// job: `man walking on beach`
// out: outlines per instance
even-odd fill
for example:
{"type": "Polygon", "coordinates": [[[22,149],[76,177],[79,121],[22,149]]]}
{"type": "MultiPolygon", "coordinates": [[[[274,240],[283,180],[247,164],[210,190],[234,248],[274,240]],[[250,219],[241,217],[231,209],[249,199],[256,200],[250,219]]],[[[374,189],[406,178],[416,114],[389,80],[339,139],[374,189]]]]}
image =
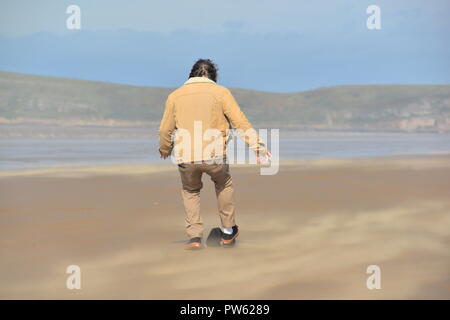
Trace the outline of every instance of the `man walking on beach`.
{"type": "Polygon", "coordinates": [[[159,153],[164,159],[170,156],[176,142],[175,151],[182,184],[182,195],[186,216],[186,229],[189,240],[184,249],[202,249],[203,225],[200,213],[200,191],[203,185],[201,180],[203,172],[209,175],[214,183],[223,231],[221,242],[224,246],[231,245],[239,234],[239,229],[235,222],[235,211],[234,190],[228,164],[226,160],[226,146],[230,127],[237,129],[241,136],[251,149],[255,151],[259,163],[259,156],[263,156],[268,161],[271,155],[242,111],[229,90],[217,84],[217,69],[214,63],[208,59],[199,59],[192,68],[189,78],[183,85],[168,96],[163,117],[159,128],[160,142],[159,153]],[[177,147],[180,140],[185,147],[177,154],[177,147]],[[210,141],[215,138],[212,143],[205,144],[205,141],[210,141]]]}

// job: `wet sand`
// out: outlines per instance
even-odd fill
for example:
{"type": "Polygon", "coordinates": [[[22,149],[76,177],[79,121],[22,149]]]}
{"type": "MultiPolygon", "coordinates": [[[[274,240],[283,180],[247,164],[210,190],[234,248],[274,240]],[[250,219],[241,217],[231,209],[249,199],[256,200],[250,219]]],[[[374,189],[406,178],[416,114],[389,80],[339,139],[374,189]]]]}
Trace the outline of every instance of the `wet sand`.
{"type": "MultiPolygon", "coordinates": [[[[232,167],[237,203],[237,221],[242,231],[237,245],[234,249],[210,248],[193,252],[183,250],[184,230],[184,214],[181,201],[179,176],[175,166],[132,166],[93,168],[70,168],[0,173],[0,299],[19,299],[257,299],[450,299],[450,156],[438,156],[345,160],[320,160],[285,163],[275,176],[261,176],[256,166],[232,167]],[[66,285],[66,268],[70,265],[81,266],[81,290],[67,290],[66,285]],[[381,290],[368,290],[366,267],[377,264],[381,269],[381,290]]],[[[202,196],[202,213],[207,230],[218,225],[219,221],[212,184],[205,175],[202,196]]]]}

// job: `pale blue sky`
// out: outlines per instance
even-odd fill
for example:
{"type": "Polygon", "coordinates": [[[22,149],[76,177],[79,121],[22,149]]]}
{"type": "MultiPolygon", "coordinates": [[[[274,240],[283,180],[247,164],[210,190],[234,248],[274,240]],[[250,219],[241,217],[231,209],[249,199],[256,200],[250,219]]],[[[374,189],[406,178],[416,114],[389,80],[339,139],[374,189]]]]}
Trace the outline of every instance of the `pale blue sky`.
{"type": "Polygon", "coordinates": [[[221,81],[229,86],[275,91],[294,91],[341,84],[399,83],[450,83],[450,18],[450,0],[319,0],[309,1],[287,0],[229,0],[225,1],[205,0],[75,0],[71,1],[61,0],[0,0],[0,70],[144,85],[178,86],[197,57],[212,57],[221,67],[221,81]],[[375,31],[366,29],[366,7],[376,3],[381,9],[382,30],[375,31]],[[73,3],[81,7],[81,31],[66,30],[66,8],[73,3]],[[269,82],[269,77],[278,77],[277,82],[269,82]]]}
{"type": "Polygon", "coordinates": [[[211,32],[224,31],[235,28],[248,32],[320,32],[338,29],[352,32],[351,26],[365,26],[366,15],[365,10],[368,5],[375,4],[381,7],[383,16],[383,27],[388,28],[421,28],[430,29],[449,28],[448,16],[450,5],[448,0],[318,0],[310,1],[288,0],[229,0],[225,1],[211,0],[82,0],[1,0],[0,21],[0,34],[10,36],[24,35],[41,31],[59,33],[68,32],[65,28],[66,10],[68,5],[75,4],[81,7],[83,28],[87,30],[115,30],[123,28],[146,31],[164,32],[182,29],[199,30],[211,32]]]}

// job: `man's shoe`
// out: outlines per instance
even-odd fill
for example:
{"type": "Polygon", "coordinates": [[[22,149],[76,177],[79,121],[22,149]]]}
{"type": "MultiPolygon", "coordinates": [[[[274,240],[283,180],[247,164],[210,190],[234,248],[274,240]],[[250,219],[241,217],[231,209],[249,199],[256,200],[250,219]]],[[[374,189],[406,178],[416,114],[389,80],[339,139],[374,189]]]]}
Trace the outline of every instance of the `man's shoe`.
{"type": "Polygon", "coordinates": [[[222,233],[222,243],[225,247],[226,246],[234,244],[235,240],[239,234],[239,230],[237,225],[236,225],[232,227],[233,231],[231,234],[222,233]]]}
{"type": "Polygon", "coordinates": [[[184,248],[187,250],[197,250],[202,248],[202,239],[199,237],[193,237],[195,238],[191,238],[185,245],[184,248]]]}

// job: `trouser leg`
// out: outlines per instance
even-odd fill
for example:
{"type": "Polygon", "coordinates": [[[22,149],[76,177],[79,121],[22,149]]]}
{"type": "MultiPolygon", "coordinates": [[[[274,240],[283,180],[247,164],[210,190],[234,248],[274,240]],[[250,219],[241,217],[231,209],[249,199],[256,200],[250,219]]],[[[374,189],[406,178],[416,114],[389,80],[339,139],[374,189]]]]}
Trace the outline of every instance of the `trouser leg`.
{"type": "Polygon", "coordinates": [[[203,237],[203,224],[200,212],[200,191],[202,187],[201,176],[202,178],[202,172],[196,164],[182,164],[182,167],[179,166],[179,170],[182,183],[182,189],[181,193],[185,210],[185,217],[186,231],[188,238],[199,237],[203,237]]]}
{"type": "Polygon", "coordinates": [[[207,165],[207,169],[205,171],[211,178],[215,185],[215,188],[217,199],[219,213],[222,225],[226,228],[229,228],[235,225],[235,211],[234,188],[231,176],[229,172],[229,164],[210,164],[212,165],[207,165]]]}

